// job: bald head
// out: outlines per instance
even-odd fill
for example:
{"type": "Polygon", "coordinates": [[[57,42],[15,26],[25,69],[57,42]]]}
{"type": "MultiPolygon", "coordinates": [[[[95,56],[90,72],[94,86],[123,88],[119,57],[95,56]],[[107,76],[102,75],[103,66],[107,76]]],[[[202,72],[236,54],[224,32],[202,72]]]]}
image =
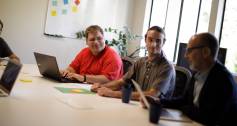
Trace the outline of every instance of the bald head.
{"type": "Polygon", "coordinates": [[[198,45],[203,45],[209,48],[211,52],[211,56],[214,58],[216,58],[218,53],[219,47],[218,41],[216,37],[212,34],[207,32],[203,33],[200,33],[193,36],[192,37],[191,39],[196,39],[196,41],[200,44],[198,45]]]}

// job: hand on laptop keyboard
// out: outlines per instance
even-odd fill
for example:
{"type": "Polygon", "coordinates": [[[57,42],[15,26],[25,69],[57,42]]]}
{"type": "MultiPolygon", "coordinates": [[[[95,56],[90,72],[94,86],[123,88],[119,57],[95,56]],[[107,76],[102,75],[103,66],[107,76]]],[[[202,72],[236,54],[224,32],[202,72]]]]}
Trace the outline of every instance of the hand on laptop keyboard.
{"type": "Polygon", "coordinates": [[[73,80],[77,80],[81,82],[85,81],[84,80],[84,76],[80,75],[81,74],[71,73],[67,73],[66,78],[73,80]]]}
{"type": "Polygon", "coordinates": [[[66,78],[69,72],[70,74],[70,71],[66,70],[61,70],[60,72],[61,76],[66,78]]]}

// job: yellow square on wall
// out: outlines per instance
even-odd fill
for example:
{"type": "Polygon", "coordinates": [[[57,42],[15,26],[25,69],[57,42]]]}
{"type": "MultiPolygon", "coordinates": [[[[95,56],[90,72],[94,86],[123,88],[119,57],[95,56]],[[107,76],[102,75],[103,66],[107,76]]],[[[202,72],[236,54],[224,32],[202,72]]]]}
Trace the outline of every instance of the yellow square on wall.
{"type": "Polygon", "coordinates": [[[72,12],[76,13],[78,10],[77,6],[73,5],[72,8],[72,12]]]}
{"type": "Polygon", "coordinates": [[[57,11],[55,10],[51,10],[51,16],[57,16],[57,11]]]}

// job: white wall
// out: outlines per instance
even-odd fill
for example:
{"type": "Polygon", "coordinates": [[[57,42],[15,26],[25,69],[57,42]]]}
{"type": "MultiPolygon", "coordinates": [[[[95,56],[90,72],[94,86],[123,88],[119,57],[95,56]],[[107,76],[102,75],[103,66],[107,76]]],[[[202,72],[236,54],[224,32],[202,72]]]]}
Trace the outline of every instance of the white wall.
{"type": "Polygon", "coordinates": [[[56,56],[58,61],[59,65],[65,68],[69,62],[73,59],[76,54],[81,48],[85,46],[85,42],[74,39],[60,38],[49,37],[43,35],[44,31],[44,26],[47,8],[48,0],[18,0],[20,1],[12,0],[0,0],[0,17],[4,24],[2,36],[8,43],[12,49],[20,58],[23,63],[35,63],[35,60],[33,56],[33,51],[37,51],[50,54],[56,56]]]}
{"type": "MultiPolygon", "coordinates": [[[[131,29],[134,34],[144,36],[142,33],[143,33],[143,28],[145,13],[146,8],[146,4],[147,0],[136,0],[136,2],[134,2],[134,8],[133,13],[134,11],[132,18],[133,20],[132,29],[131,29]]],[[[140,40],[133,40],[135,41],[131,41],[128,45],[129,51],[128,49],[128,54],[130,54],[135,50],[140,47],[140,40]]]]}
{"type": "MultiPolygon", "coordinates": [[[[60,68],[66,67],[80,50],[86,46],[84,41],[76,39],[62,38],[58,38],[50,37],[43,35],[44,31],[44,27],[47,9],[48,0],[0,0],[0,19],[4,22],[4,26],[3,31],[1,36],[7,41],[9,45],[12,49],[20,58],[23,63],[36,63],[32,52],[36,51],[45,53],[56,56],[60,68]]],[[[133,30],[132,32],[138,33],[142,33],[142,22],[144,17],[143,12],[144,14],[145,8],[145,4],[142,4],[147,0],[122,0],[124,5],[120,8],[124,13],[124,15],[116,17],[121,26],[123,25],[127,25],[133,30]],[[134,6],[139,4],[139,7],[134,6]],[[143,6],[144,8],[138,9],[143,6]]],[[[100,17],[103,18],[103,16],[100,17]]]]}

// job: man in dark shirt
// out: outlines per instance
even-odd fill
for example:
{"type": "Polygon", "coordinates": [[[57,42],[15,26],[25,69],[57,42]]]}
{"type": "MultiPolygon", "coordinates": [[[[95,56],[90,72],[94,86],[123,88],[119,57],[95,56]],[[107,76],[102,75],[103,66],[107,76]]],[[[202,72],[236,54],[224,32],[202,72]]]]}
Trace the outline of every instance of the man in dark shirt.
{"type": "MultiPolygon", "coordinates": [[[[0,37],[0,58],[3,58],[7,57],[11,59],[11,60],[19,63],[20,61],[18,57],[14,54],[4,39],[0,37]]],[[[3,24],[1,20],[0,21],[0,35],[1,33],[3,28],[3,24]]]]}

